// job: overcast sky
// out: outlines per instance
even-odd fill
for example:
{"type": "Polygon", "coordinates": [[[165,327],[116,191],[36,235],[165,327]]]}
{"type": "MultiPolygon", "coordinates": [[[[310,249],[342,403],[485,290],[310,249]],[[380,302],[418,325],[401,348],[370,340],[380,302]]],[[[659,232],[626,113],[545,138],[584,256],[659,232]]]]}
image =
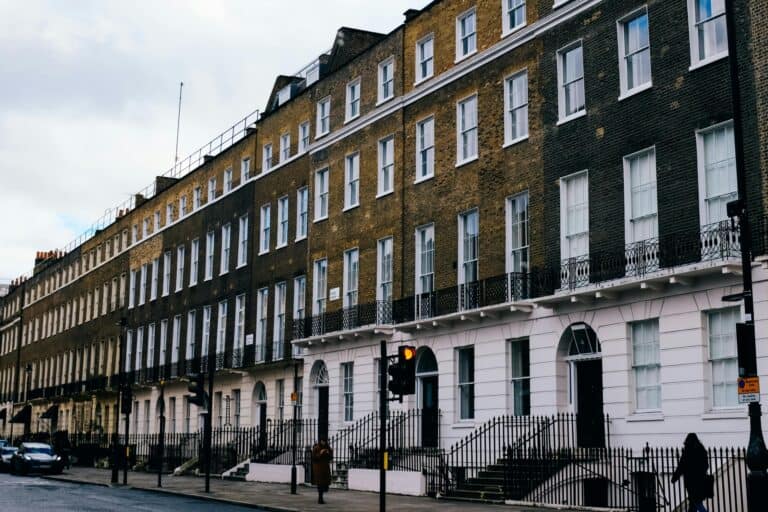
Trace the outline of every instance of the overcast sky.
{"type": "Polygon", "coordinates": [[[87,228],[109,208],[117,205],[171,167],[173,160],[179,81],[185,82],[179,154],[185,156],[253,110],[263,108],[276,75],[295,72],[331,46],[337,29],[343,25],[388,33],[403,21],[402,13],[409,8],[423,8],[429,0],[212,0],[208,1],[0,0],[0,222],[0,279],[10,279],[32,269],[35,251],[61,248],[87,228]]]}

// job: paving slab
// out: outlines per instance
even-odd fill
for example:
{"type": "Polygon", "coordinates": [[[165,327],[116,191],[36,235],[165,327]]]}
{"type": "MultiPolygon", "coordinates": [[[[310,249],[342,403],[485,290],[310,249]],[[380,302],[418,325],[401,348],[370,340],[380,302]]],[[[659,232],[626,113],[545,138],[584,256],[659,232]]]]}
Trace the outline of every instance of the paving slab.
{"type": "MultiPolygon", "coordinates": [[[[317,492],[313,487],[300,485],[295,496],[291,494],[289,485],[234,481],[211,477],[211,494],[204,493],[204,479],[200,477],[163,475],[163,489],[157,489],[157,475],[143,472],[128,472],[128,485],[133,488],[180,495],[279,512],[356,511],[378,511],[379,497],[378,493],[332,489],[325,496],[326,505],[317,504],[317,492]]],[[[509,512],[534,510],[530,508],[475,503],[387,494],[387,510],[413,512],[431,511],[438,507],[441,511],[456,512],[509,512]]],[[[78,467],[66,471],[60,475],[45,477],[57,480],[88,484],[109,486],[112,473],[108,470],[78,467]]]]}

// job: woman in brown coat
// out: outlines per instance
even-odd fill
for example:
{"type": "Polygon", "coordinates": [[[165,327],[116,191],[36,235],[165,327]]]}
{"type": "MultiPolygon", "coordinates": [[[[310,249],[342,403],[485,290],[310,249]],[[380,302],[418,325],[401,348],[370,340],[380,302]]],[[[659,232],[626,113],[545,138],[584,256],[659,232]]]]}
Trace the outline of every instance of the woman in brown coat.
{"type": "Polygon", "coordinates": [[[312,447],[312,483],[317,486],[319,498],[317,503],[324,504],[323,494],[328,491],[331,480],[331,476],[330,463],[333,457],[333,451],[325,439],[321,439],[312,447]]]}

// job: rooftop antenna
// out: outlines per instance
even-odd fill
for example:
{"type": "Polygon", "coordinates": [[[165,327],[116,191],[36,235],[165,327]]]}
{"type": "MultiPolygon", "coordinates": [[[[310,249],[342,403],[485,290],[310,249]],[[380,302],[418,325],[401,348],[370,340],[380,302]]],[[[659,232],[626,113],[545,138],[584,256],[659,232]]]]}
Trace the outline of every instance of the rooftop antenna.
{"type": "Polygon", "coordinates": [[[183,81],[181,83],[180,81],[179,94],[178,110],[177,121],[176,144],[175,149],[174,168],[178,162],[178,151],[179,139],[180,123],[181,105],[182,101],[183,81]]]}

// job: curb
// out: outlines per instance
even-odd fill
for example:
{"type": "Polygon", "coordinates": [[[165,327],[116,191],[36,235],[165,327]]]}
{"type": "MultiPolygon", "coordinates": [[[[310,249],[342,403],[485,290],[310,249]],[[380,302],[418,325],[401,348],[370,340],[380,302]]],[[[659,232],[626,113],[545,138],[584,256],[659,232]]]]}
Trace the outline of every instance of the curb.
{"type": "Polygon", "coordinates": [[[214,502],[255,509],[263,510],[269,512],[301,512],[297,509],[269,506],[218,497],[187,493],[182,491],[172,490],[161,488],[128,486],[116,485],[88,480],[61,477],[61,476],[44,475],[40,478],[66,483],[88,485],[110,488],[119,488],[176,496],[181,496],[208,502],[214,502]]]}

